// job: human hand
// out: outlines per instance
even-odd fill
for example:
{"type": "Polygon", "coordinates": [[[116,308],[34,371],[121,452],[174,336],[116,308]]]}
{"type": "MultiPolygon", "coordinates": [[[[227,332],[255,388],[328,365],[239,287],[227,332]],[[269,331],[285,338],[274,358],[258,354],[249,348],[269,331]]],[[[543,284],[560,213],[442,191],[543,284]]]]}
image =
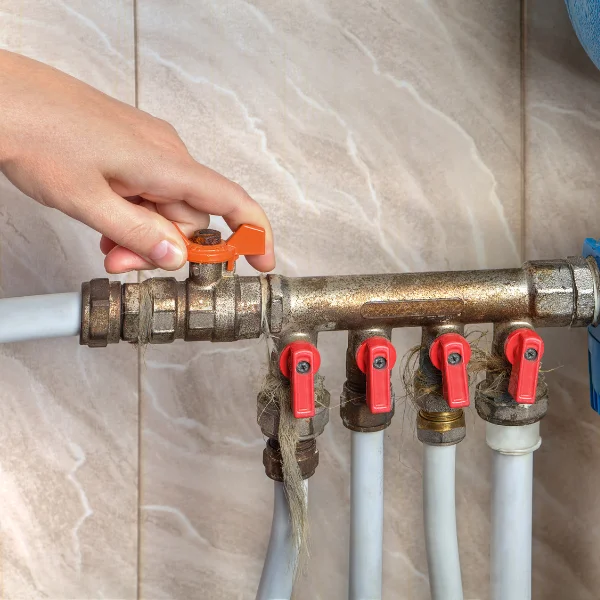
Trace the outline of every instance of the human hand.
{"type": "Polygon", "coordinates": [[[0,49],[0,169],[17,188],[43,205],[55,208],[95,229],[103,235],[99,246],[105,255],[105,268],[110,274],[159,267],[173,271],[185,263],[186,252],[183,240],[171,220],[187,235],[208,226],[211,214],[222,216],[233,231],[244,222],[266,229],[266,255],[247,258],[257,270],[268,271],[275,267],[272,230],[264,211],[240,186],[194,160],[173,127],[165,122],[108,96],[82,82],[46,65],[0,49]]]}

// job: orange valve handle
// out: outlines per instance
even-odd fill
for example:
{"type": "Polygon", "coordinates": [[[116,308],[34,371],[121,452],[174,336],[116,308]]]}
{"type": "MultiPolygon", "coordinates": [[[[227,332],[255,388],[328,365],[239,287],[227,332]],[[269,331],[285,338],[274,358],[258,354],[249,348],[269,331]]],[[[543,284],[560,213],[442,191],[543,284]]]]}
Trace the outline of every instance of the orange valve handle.
{"type": "Polygon", "coordinates": [[[227,271],[233,271],[237,259],[241,256],[249,256],[264,255],[266,245],[264,228],[247,224],[241,225],[230,237],[227,241],[222,241],[215,245],[202,245],[191,242],[178,226],[174,224],[185,242],[187,250],[187,260],[194,263],[207,264],[213,264],[227,262],[227,271]]]}

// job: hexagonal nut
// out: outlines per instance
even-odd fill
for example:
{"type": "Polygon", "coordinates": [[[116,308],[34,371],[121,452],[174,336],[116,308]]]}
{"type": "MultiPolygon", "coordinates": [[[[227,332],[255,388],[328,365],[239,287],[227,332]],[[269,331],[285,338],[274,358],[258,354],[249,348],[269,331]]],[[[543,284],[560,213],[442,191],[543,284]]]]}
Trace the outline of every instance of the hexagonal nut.
{"type": "Polygon", "coordinates": [[[392,410],[388,413],[380,413],[374,414],[370,411],[366,402],[366,393],[352,390],[347,381],[344,385],[340,402],[340,413],[344,426],[350,430],[362,432],[373,432],[383,430],[389,426],[393,417],[395,410],[395,399],[392,393],[392,410]]]}
{"type": "Polygon", "coordinates": [[[447,446],[456,444],[463,440],[466,436],[466,426],[464,426],[444,431],[438,431],[426,429],[421,429],[417,428],[417,437],[419,441],[428,445],[447,446]]]}
{"type": "Polygon", "coordinates": [[[544,326],[555,326],[570,325],[575,311],[575,304],[574,283],[572,269],[566,260],[555,260],[547,261],[542,260],[525,263],[524,268],[527,274],[529,288],[532,299],[530,309],[534,322],[544,321],[544,326]]]}
{"type": "MultiPolygon", "coordinates": [[[[316,408],[314,417],[302,419],[297,419],[297,427],[300,440],[310,440],[322,434],[329,420],[330,393],[323,388],[318,395],[318,402],[316,408]]],[[[273,438],[277,438],[279,427],[279,409],[271,396],[261,392],[258,396],[257,401],[257,420],[262,432],[266,437],[273,438]]]]}
{"type": "Polygon", "coordinates": [[[484,420],[494,424],[509,426],[529,425],[537,422],[544,417],[548,409],[548,391],[547,386],[542,376],[539,378],[535,404],[519,404],[506,392],[499,394],[487,390],[487,381],[482,381],[476,386],[475,405],[478,415],[484,420]]]}
{"type": "MultiPolygon", "coordinates": [[[[307,479],[313,475],[319,463],[319,454],[315,440],[307,440],[299,443],[296,450],[296,457],[302,479],[307,479]]],[[[284,480],[282,459],[278,441],[274,439],[268,439],[263,454],[263,461],[266,475],[273,480],[282,482],[284,480]]]]}
{"type": "Polygon", "coordinates": [[[421,394],[417,394],[415,401],[420,410],[433,413],[440,412],[446,412],[451,410],[440,389],[440,393],[421,394]]]}
{"type": "Polygon", "coordinates": [[[571,268],[575,289],[575,312],[572,320],[571,327],[579,327],[588,325],[593,322],[595,312],[596,282],[598,275],[598,265],[593,257],[584,258],[580,256],[566,258],[571,268]]]}
{"type": "Polygon", "coordinates": [[[121,282],[111,282],[106,278],[92,280],[82,284],[82,319],[80,335],[80,344],[92,347],[104,347],[109,343],[116,343],[120,341],[121,325],[121,282]]]}
{"type": "Polygon", "coordinates": [[[122,295],[122,340],[129,342],[138,342],[139,324],[140,298],[140,284],[135,283],[129,284],[123,284],[122,295]]]}
{"type": "Polygon", "coordinates": [[[149,341],[154,344],[161,343],[170,343],[176,338],[177,320],[177,303],[178,297],[177,286],[178,282],[173,278],[155,278],[148,281],[150,288],[152,307],[152,315],[149,341]]]}
{"type": "Polygon", "coordinates": [[[319,452],[317,448],[317,444],[315,439],[309,440],[299,442],[296,452],[296,456],[302,479],[308,479],[314,474],[319,463],[319,452]]]}
{"type": "Polygon", "coordinates": [[[189,265],[189,277],[193,280],[195,285],[203,287],[212,285],[218,282],[225,275],[225,267],[224,263],[206,264],[202,264],[190,262],[189,265]]]}
{"type": "Polygon", "coordinates": [[[186,285],[187,302],[185,336],[186,341],[211,341],[215,325],[215,301],[214,297],[215,287],[204,287],[195,283],[192,279],[188,279],[186,285]]]}
{"type": "Polygon", "coordinates": [[[282,459],[278,444],[275,444],[273,439],[268,439],[263,454],[263,464],[265,468],[265,474],[271,479],[275,481],[283,482],[283,476],[282,459]]]}

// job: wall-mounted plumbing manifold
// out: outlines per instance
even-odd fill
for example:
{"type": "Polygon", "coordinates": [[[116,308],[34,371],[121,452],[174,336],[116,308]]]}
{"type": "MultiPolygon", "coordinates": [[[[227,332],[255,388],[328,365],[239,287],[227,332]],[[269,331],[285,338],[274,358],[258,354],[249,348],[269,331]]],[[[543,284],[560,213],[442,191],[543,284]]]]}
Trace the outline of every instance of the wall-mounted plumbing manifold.
{"type": "MultiPolygon", "coordinates": [[[[348,330],[346,373],[340,410],[343,423],[352,433],[352,464],[350,582],[350,599],[381,598],[383,517],[383,431],[390,425],[395,409],[390,377],[398,356],[390,338],[394,327],[422,327],[422,339],[414,382],[418,438],[424,445],[424,502],[426,537],[432,598],[448,600],[463,599],[456,529],[454,489],[455,449],[466,433],[463,409],[469,405],[469,363],[473,349],[464,333],[465,324],[494,324],[492,351],[485,378],[476,385],[475,400],[476,411],[486,422],[487,443],[494,451],[492,582],[493,600],[512,600],[531,597],[531,498],[532,452],[540,445],[539,422],[548,409],[548,389],[539,371],[545,346],[534,328],[595,326],[598,320],[600,274],[595,256],[527,262],[520,268],[474,271],[314,277],[236,276],[233,263],[242,254],[260,254],[265,245],[259,229],[243,226],[225,243],[218,232],[203,229],[188,242],[189,279],[153,278],[140,283],[120,283],[98,278],[82,285],[80,343],[94,348],[121,341],[160,344],[177,340],[226,342],[268,336],[272,343],[268,377],[272,385],[285,392],[285,402],[296,425],[295,458],[302,480],[313,476],[319,462],[316,440],[329,420],[330,397],[318,372],[322,360],[316,345],[320,332],[348,330]]],[[[258,598],[289,598],[293,581],[293,551],[277,535],[293,537],[281,512],[285,474],[280,437],[282,410],[268,390],[260,392],[257,403],[258,422],[267,440],[262,459],[268,476],[276,482],[273,531],[258,598]]]]}

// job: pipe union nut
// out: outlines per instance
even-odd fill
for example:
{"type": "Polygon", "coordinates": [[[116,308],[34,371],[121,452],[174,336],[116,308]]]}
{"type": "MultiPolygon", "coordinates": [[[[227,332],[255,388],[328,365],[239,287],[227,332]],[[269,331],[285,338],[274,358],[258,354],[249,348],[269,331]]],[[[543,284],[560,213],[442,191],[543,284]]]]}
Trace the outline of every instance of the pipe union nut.
{"type": "Polygon", "coordinates": [[[548,406],[548,389],[541,373],[538,382],[535,404],[518,404],[507,391],[500,393],[487,391],[488,382],[484,380],[477,385],[475,395],[475,404],[478,415],[487,422],[499,425],[510,426],[530,425],[541,420],[547,412],[548,406]]]}
{"type": "MultiPolygon", "coordinates": [[[[313,439],[299,442],[296,449],[296,458],[300,471],[302,479],[309,479],[315,472],[319,462],[319,453],[317,447],[316,440],[313,439]]],[[[273,480],[283,482],[283,466],[281,453],[279,443],[276,439],[269,439],[263,452],[263,463],[265,467],[265,472],[268,477],[273,480]]]]}
{"type": "Polygon", "coordinates": [[[385,413],[380,413],[372,414],[366,402],[366,395],[364,391],[354,391],[347,381],[344,385],[340,401],[340,413],[344,426],[351,430],[361,432],[373,432],[380,431],[387,428],[391,423],[395,410],[395,399],[392,392],[392,411],[385,413]]]}
{"type": "Polygon", "coordinates": [[[532,300],[530,307],[533,322],[543,322],[545,326],[569,326],[573,320],[573,316],[576,312],[576,289],[571,265],[565,260],[553,260],[551,261],[536,261],[532,263],[525,263],[524,267],[528,276],[529,287],[532,300]]]}
{"type": "MultiPolygon", "coordinates": [[[[298,433],[300,440],[306,440],[313,439],[322,434],[329,420],[330,393],[324,389],[319,392],[319,401],[316,407],[315,416],[310,418],[296,419],[298,433]]],[[[279,408],[273,401],[272,397],[263,393],[259,393],[257,401],[257,421],[263,434],[269,438],[277,438],[279,427],[279,408]]]]}
{"type": "Polygon", "coordinates": [[[575,291],[575,308],[571,324],[572,327],[579,327],[588,325],[593,322],[596,308],[596,290],[598,271],[595,259],[591,258],[575,257],[570,257],[566,259],[572,269],[575,291]]]}
{"type": "Polygon", "coordinates": [[[417,418],[417,437],[421,442],[429,445],[442,446],[456,445],[466,437],[466,426],[464,414],[462,409],[455,409],[457,410],[434,413],[429,413],[423,410],[419,411],[417,418]]]}
{"type": "Polygon", "coordinates": [[[105,347],[110,343],[118,343],[120,339],[121,325],[121,282],[110,282],[106,278],[92,280],[82,284],[82,310],[80,338],[80,344],[92,347],[105,347]]]}
{"type": "Polygon", "coordinates": [[[214,301],[215,290],[215,286],[204,287],[197,284],[194,280],[190,279],[186,282],[187,288],[187,292],[186,330],[185,337],[186,341],[212,341],[215,324],[215,299],[214,301]]]}
{"type": "Polygon", "coordinates": [[[172,278],[155,278],[147,280],[140,284],[124,284],[122,297],[123,301],[123,312],[122,339],[131,342],[150,343],[154,344],[169,343],[183,336],[183,327],[185,315],[185,291],[183,282],[179,282],[172,278]]]}

